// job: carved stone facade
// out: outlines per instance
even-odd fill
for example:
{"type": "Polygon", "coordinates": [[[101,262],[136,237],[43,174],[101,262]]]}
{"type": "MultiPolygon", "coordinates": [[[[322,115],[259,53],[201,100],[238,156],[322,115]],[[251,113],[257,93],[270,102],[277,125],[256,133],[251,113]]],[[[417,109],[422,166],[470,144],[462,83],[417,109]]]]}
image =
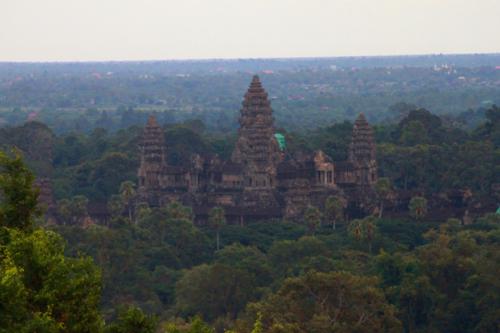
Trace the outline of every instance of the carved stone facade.
{"type": "Polygon", "coordinates": [[[262,86],[258,76],[254,76],[243,102],[239,121],[240,125],[238,138],[231,159],[232,163],[239,166],[238,172],[241,176],[241,180],[244,190],[242,204],[248,207],[254,207],[258,208],[264,205],[268,207],[273,207],[278,205],[277,200],[273,192],[276,187],[276,179],[277,167],[282,159],[282,154],[275,136],[274,121],[268,95],[262,86]]]}
{"type": "Polygon", "coordinates": [[[203,222],[212,206],[224,206],[228,220],[237,222],[260,219],[299,217],[309,205],[322,206],[329,195],[339,194],[358,204],[363,201],[359,198],[361,193],[368,195],[372,185],[376,180],[377,169],[373,136],[373,131],[362,114],[355,122],[348,161],[337,163],[320,150],[312,154],[299,153],[292,155],[280,146],[275,136],[274,120],[268,96],[258,77],[254,76],[243,101],[240,113],[238,138],[230,160],[222,161],[217,156],[207,157],[193,155],[189,164],[182,167],[168,165],[166,161],[167,146],[162,129],[153,117],[148,120],[140,146],[141,161],[138,173],[139,183],[139,198],[153,206],[161,206],[175,200],[192,207],[198,219],[203,222]]]}
{"type": "Polygon", "coordinates": [[[373,130],[367,121],[363,113],[361,113],[355,121],[353,129],[352,140],[349,149],[349,161],[354,165],[355,183],[363,185],[373,185],[377,180],[377,170],[376,153],[373,135],[373,130]]]}

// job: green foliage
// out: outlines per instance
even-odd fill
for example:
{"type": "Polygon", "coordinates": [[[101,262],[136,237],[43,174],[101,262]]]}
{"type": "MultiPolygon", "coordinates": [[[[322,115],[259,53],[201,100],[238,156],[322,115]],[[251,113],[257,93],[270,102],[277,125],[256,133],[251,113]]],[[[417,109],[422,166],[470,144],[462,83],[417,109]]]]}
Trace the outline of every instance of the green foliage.
{"type": "Polygon", "coordinates": [[[384,202],[389,199],[389,198],[393,192],[392,185],[390,179],[385,177],[380,177],[375,184],[375,192],[376,192],[379,203],[379,218],[382,218],[383,214],[384,206],[384,202]]]}
{"type": "Polygon", "coordinates": [[[106,327],[105,333],[153,333],[156,331],[157,323],[157,319],[153,316],[149,316],[144,314],[141,309],[133,306],[123,309],[119,312],[117,320],[106,327]]]}
{"type": "Polygon", "coordinates": [[[89,257],[68,258],[64,254],[64,243],[62,238],[54,232],[34,228],[32,219],[40,213],[37,207],[38,192],[33,188],[33,175],[25,166],[19,155],[11,159],[2,153],[0,156],[2,165],[0,176],[0,186],[3,192],[2,205],[2,218],[0,248],[0,332],[100,332],[104,324],[99,311],[101,280],[100,272],[89,257]]]}
{"type": "Polygon", "coordinates": [[[15,152],[12,158],[0,150],[0,186],[2,197],[0,204],[0,227],[14,228],[30,232],[33,228],[34,219],[42,214],[38,204],[38,190],[33,188],[34,176],[32,172],[26,167],[19,153],[15,152]]]}
{"type": "Polygon", "coordinates": [[[263,286],[271,282],[271,272],[272,270],[265,254],[255,247],[245,246],[235,243],[225,247],[216,253],[215,262],[239,269],[245,270],[259,286],[263,286]]]}
{"type": "Polygon", "coordinates": [[[220,248],[220,229],[226,224],[225,213],[224,209],[221,207],[215,207],[210,210],[209,215],[208,223],[210,227],[216,231],[216,249],[219,250],[220,248]]]}
{"type": "Polygon", "coordinates": [[[2,309],[0,319],[0,327],[4,328],[6,332],[38,330],[52,332],[100,332],[103,323],[99,311],[101,280],[100,272],[93,264],[91,259],[83,257],[72,259],[64,256],[63,239],[51,231],[37,230],[27,236],[11,228],[9,232],[10,241],[2,250],[0,264],[0,302],[2,309]]]}
{"type": "Polygon", "coordinates": [[[57,208],[58,214],[63,224],[71,224],[75,225],[82,221],[84,218],[88,216],[88,209],[87,211],[88,204],[88,200],[85,196],[81,195],[77,195],[70,199],[62,199],[57,202],[57,208]]]}
{"type": "MultiPolygon", "coordinates": [[[[112,195],[110,199],[108,200],[107,207],[110,214],[113,219],[119,218],[122,214],[124,209],[124,203],[122,197],[119,195],[112,195]]],[[[60,210],[61,208],[61,202],[67,199],[63,199],[58,202],[58,206],[60,210]]],[[[63,207],[65,206],[64,204],[63,207]]]]}
{"type": "Polygon", "coordinates": [[[185,316],[190,316],[198,313],[203,315],[204,319],[209,320],[213,320],[221,316],[228,316],[234,320],[240,311],[244,309],[245,305],[256,297],[254,289],[256,284],[255,277],[248,274],[245,270],[236,268],[220,263],[216,263],[212,265],[205,264],[194,267],[190,270],[186,271],[176,285],[176,308],[179,313],[185,316]]]}
{"type": "Polygon", "coordinates": [[[424,197],[418,196],[416,196],[411,199],[408,207],[411,215],[413,217],[417,220],[420,220],[426,216],[427,212],[427,201],[424,197]]]}
{"type": "Polygon", "coordinates": [[[321,224],[322,215],[320,211],[317,207],[309,206],[306,210],[304,214],[304,218],[307,226],[311,235],[314,235],[316,230],[321,224]]]}
{"type": "Polygon", "coordinates": [[[421,122],[417,120],[414,120],[407,123],[404,127],[402,131],[401,138],[401,143],[406,146],[414,146],[418,144],[424,144],[430,142],[427,134],[427,130],[421,122]]]}
{"type": "Polygon", "coordinates": [[[402,329],[400,323],[396,316],[396,309],[387,303],[383,291],[377,287],[377,278],[361,277],[344,272],[335,272],[325,273],[309,272],[302,277],[286,279],[277,293],[271,295],[259,303],[251,305],[251,309],[256,309],[262,314],[263,332],[303,332],[307,331],[322,332],[336,331],[341,332],[398,332],[402,329]]]}
{"type": "Polygon", "coordinates": [[[439,117],[424,109],[417,109],[415,110],[411,110],[406,117],[401,120],[398,126],[400,139],[402,143],[408,146],[413,146],[419,144],[428,144],[430,139],[434,144],[439,143],[444,139],[445,128],[442,125],[442,121],[439,117]]]}
{"type": "Polygon", "coordinates": [[[347,201],[342,197],[337,195],[335,196],[330,196],[326,199],[325,206],[325,215],[327,220],[331,222],[333,229],[336,229],[337,222],[342,222],[344,219],[344,210],[347,205],[347,201]]]}
{"type": "Polygon", "coordinates": [[[368,249],[370,254],[372,251],[372,245],[374,238],[375,240],[377,230],[375,218],[371,216],[369,216],[361,220],[355,220],[351,221],[348,228],[350,236],[354,238],[355,240],[359,242],[363,241],[368,243],[368,249]]]}
{"type": "Polygon", "coordinates": [[[255,322],[252,330],[251,333],[263,333],[262,315],[263,314],[259,312],[257,315],[257,318],[255,322]]]}
{"type": "Polygon", "coordinates": [[[165,209],[165,211],[169,219],[179,219],[192,220],[194,216],[192,211],[190,207],[183,206],[183,205],[176,201],[172,201],[165,209]]]}
{"type": "MultiPolygon", "coordinates": [[[[35,229],[34,220],[40,216],[31,174],[17,156],[1,155],[0,254],[0,332],[101,332],[104,326],[98,307],[112,318],[117,305],[135,304],[164,318],[183,317],[166,325],[167,332],[212,332],[230,329],[236,332],[329,332],[333,331],[486,332],[498,331],[499,299],[498,271],[500,232],[498,215],[492,214],[477,219],[472,225],[462,226],[457,219],[443,219],[441,225],[434,221],[434,209],[451,189],[470,192],[472,197],[456,203],[461,208],[494,206],[495,184],[500,183],[499,109],[495,106],[473,110],[483,99],[491,98],[491,91],[467,91],[454,84],[427,92],[407,92],[419,81],[449,83],[453,76],[423,69],[391,69],[392,75],[382,68],[355,71],[303,70],[266,76],[266,86],[272,94],[277,124],[287,140],[287,153],[322,149],[336,161],[346,160],[352,127],[351,120],[360,109],[366,111],[369,119],[383,122],[375,128],[380,179],[374,187],[379,207],[379,220],[371,217],[352,221],[347,229],[341,224],[337,230],[321,225],[322,213],[312,206],[307,210],[304,224],[281,221],[263,221],[246,225],[226,225],[223,208],[212,209],[208,226],[194,226],[192,209],[175,202],[160,210],[136,201],[134,181],[139,160],[137,144],[146,116],[154,112],[165,127],[169,162],[176,165],[188,164],[192,153],[230,156],[236,135],[236,103],[249,82],[245,73],[179,78],[167,75],[138,84],[133,79],[111,94],[98,80],[92,83],[104,91],[96,100],[97,105],[110,105],[133,85],[134,91],[128,102],[141,104],[140,109],[125,105],[114,110],[47,109],[40,112],[41,119],[50,121],[58,136],[42,123],[29,122],[20,127],[0,129],[1,147],[18,146],[37,176],[53,178],[58,217],[66,225],[50,227],[63,234],[69,245],[65,250],[62,239],[53,232],[35,229]],[[418,223],[403,216],[394,220],[392,211],[384,212],[385,206],[398,205],[395,193],[402,189],[421,194],[410,203],[409,210],[418,223]],[[106,202],[113,218],[105,225],[78,226],[87,215],[87,205],[106,202]],[[438,116],[416,106],[417,99],[421,105],[438,105],[433,111],[472,109],[459,116],[438,116]],[[405,91],[380,92],[380,77],[389,77],[390,87],[404,86],[393,82],[405,82],[405,91]],[[91,255],[102,269],[103,300],[99,303],[100,273],[82,253],[91,255]],[[358,87],[349,87],[348,81],[362,82],[367,93],[359,99],[358,87]],[[315,84],[282,84],[291,77],[315,84]],[[159,96],[165,97],[161,103],[148,107],[159,96]],[[210,113],[202,106],[210,99],[210,113]],[[372,257],[372,246],[379,254],[372,257]],[[186,323],[186,317],[198,315],[186,323]]],[[[108,332],[153,332],[154,318],[133,307],[119,313],[118,320],[106,328],[108,332]]],[[[340,195],[326,199],[324,217],[333,227],[352,211],[340,195]]],[[[96,96],[75,88],[70,97],[44,96],[53,105],[78,104],[96,96]]],[[[18,123],[25,120],[28,110],[0,110],[5,121],[18,123]]],[[[466,71],[472,75],[495,77],[488,69],[466,71]]],[[[109,77],[106,84],[124,83],[109,77]]],[[[3,96],[12,96],[11,85],[3,96]]]]}
{"type": "Polygon", "coordinates": [[[133,204],[134,204],[133,200],[135,197],[136,192],[135,190],[135,186],[134,182],[130,181],[125,181],[120,184],[120,196],[122,200],[124,206],[127,208],[129,221],[132,222],[134,221],[133,214],[133,204]]]}
{"type": "MultiPolygon", "coordinates": [[[[209,326],[198,316],[193,317],[190,322],[191,323],[185,324],[167,323],[165,326],[165,333],[215,333],[215,330],[209,326]]],[[[226,330],[225,333],[229,333],[226,330]]]]}

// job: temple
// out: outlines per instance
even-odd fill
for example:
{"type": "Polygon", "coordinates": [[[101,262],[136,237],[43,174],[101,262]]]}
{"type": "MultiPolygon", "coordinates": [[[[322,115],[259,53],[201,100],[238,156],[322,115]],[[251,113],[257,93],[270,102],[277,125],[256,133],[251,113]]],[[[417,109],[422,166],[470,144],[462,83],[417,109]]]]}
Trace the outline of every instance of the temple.
{"type": "Polygon", "coordinates": [[[163,206],[173,201],[177,201],[192,207],[198,221],[205,221],[210,208],[221,205],[225,210],[227,219],[232,222],[280,218],[294,219],[299,218],[310,204],[321,208],[329,195],[343,195],[353,210],[369,210],[372,187],[377,178],[376,153],[372,130],[362,113],[355,122],[347,161],[335,162],[321,150],[311,154],[301,153],[292,154],[287,151],[284,136],[275,132],[272,110],[268,95],[262,86],[258,76],[254,76],[242,103],[242,107],[240,112],[238,138],[231,159],[224,161],[217,156],[208,156],[193,155],[186,166],[172,166],[167,163],[168,144],[165,140],[163,131],[154,117],[150,117],[146,125],[140,145],[140,166],[138,172],[138,188],[139,200],[153,206],[163,206]]]}

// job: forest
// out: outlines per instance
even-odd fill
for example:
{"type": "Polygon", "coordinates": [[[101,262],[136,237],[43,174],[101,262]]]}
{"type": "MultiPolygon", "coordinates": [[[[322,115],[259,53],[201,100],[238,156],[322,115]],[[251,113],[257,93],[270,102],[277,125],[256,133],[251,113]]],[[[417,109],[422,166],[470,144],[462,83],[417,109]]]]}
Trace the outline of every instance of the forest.
{"type": "Polygon", "coordinates": [[[188,73],[181,64],[83,64],[76,66],[41,64],[1,64],[0,79],[8,89],[0,90],[0,108],[4,126],[0,130],[0,332],[196,333],[359,332],[500,332],[500,130],[499,71],[491,67],[497,57],[443,58],[434,69],[436,58],[335,59],[228,63],[204,62],[185,68],[198,68],[188,73]],[[264,70],[275,67],[274,72],[263,77],[276,115],[277,129],[286,139],[288,153],[322,150],[336,161],[346,160],[355,115],[363,110],[374,127],[379,177],[372,200],[380,208],[373,215],[355,216],[333,199],[323,208],[312,207],[298,220],[264,220],[238,224],[227,223],[221,210],[213,209],[206,224],[196,223],[192,209],[175,202],[160,208],[134,206],[139,162],[138,145],[147,116],[154,113],[165,132],[168,162],[176,167],[186,163],[193,152],[229,158],[237,136],[237,109],[249,75],[244,70],[264,70]],[[121,78],[85,77],[82,73],[98,71],[122,74],[121,78]],[[39,179],[50,179],[50,203],[40,204],[47,188],[36,184],[39,179]],[[162,75],[136,79],[152,68],[162,68],[162,75]],[[396,76],[391,86],[381,74],[396,76]],[[212,72],[225,65],[227,73],[212,72]],[[142,90],[150,92],[151,96],[140,96],[142,90]],[[88,98],[95,98],[95,103],[89,107],[88,98]],[[340,69],[331,69],[335,61],[340,69]]]}
{"type": "Polygon", "coordinates": [[[177,123],[194,119],[201,119],[210,131],[225,132],[238,129],[237,120],[241,99],[252,74],[259,74],[270,95],[277,126],[296,131],[313,130],[320,124],[329,124],[346,120],[352,121],[361,110],[373,124],[397,120],[399,115],[397,105],[401,102],[429,110],[452,121],[458,117],[468,128],[478,125],[478,117],[470,117],[470,112],[483,112],[493,104],[500,105],[500,56],[496,54],[471,55],[313,58],[309,59],[259,59],[151,62],[63,63],[0,63],[0,124],[11,126],[21,125],[27,120],[37,120],[47,124],[55,133],[72,132],[90,133],[93,129],[101,127],[113,131],[143,124],[148,113],[155,112],[162,123],[177,123]]]}
{"type": "MultiPolygon", "coordinates": [[[[301,221],[263,221],[240,225],[226,224],[223,218],[212,218],[207,225],[195,225],[191,209],[175,203],[163,208],[144,208],[129,214],[130,196],[133,191],[138,160],[137,141],[142,129],[137,126],[115,132],[97,129],[88,134],[75,133],[56,135],[46,125],[33,121],[19,127],[2,129],[1,136],[5,151],[17,146],[35,174],[53,177],[57,215],[63,222],[49,225],[40,214],[30,184],[34,177],[18,158],[3,155],[1,184],[4,195],[1,210],[3,236],[1,301],[8,314],[0,317],[7,332],[13,331],[17,315],[30,318],[29,324],[51,332],[221,332],[225,331],[244,332],[494,332],[499,329],[500,287],[498,283],[500,217],[496,210],[500,169],[500,108],[493,107],[485,111],[485,121],[472,130],[451,126],[425,109],[408,110],[400,122],[375,126],[381,181],[378,201],[387,205],[384,214],[347,220],[333,210],[307,215],[301,221]],[[442,216],[443,195],[452,189],[467,189],[468,196],[442,216]],[[85,224],[92,208],[105,202],[111,216],[105,224],[85,224]],[[388,193],[407,193],[415,196],[402,211],[388,193]],[[72,302],[64,304],[64,295],[72,295],[86,305],[76,310],[72,302]],[[469,221],[462,215],[464,206],[478,208],[469,221]],[[13,304],[12,292],[24,296],[13,304]],[[67,285],[68,275],[79,276],[67,285]],[[92,288],[92,294],[84,293],[81,288],[92,288]],[[23,191],[16,190],[19,183],[24,185],[23,191]],[[61,293],[49,292],[54,287],[61,293]]],[[[227,157],[234,142],[234,134],[223,135],[206,130],[201,120],[165,125],[170,163],[181,164],[191,152],[211,151],[227,157]]],[[[344,160],[352,124],[347,121],[304,133],[285,132],[290,150],[309,150],[321,148],[338,160],[344,160]]]]}

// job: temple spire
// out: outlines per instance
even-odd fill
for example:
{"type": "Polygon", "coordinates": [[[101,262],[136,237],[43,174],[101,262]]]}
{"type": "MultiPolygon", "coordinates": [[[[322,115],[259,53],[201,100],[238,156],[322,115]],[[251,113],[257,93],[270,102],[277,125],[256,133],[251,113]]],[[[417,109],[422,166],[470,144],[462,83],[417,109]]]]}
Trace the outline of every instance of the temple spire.
{"type": "Polygon", "coordinates": [[[246,176],[246,183],[248,187],[261,187],[275,186],[274,177],[276,173],[276,165],[281,160],[281,155],[278,144],[274,135],[274,120],[270,103],[268,99],[268,95],[262,86],[259,77],[254,75],[242,103],[242,107],[239,120],[240,126],[238,139],[232,155],[232,161],[244,165],[246,176]]]}
{"type": "Polygon", "coordinates": [[[355,166],[357,175],[357,182],[361,184],[371,184],[375,182],[377,178],[376,149],[375,144],[373,130],[367,121],[363,113],[360,113],[354,123],[351,142],[349,148],[349,161],[355,166]]]}
{"type": "Polygon", "coordinates": [[[166,150],[163,131],[153,115],[150,115],[143,132],[142,139],[139,145],[141,156],[140,166],[138,172],[139,186],[139,190],[150,190],[160,188],[160,180],[162,171],[166,164],[166,150]]]}
{"type": "Polygon", "coordinates": [[[149,127],[159,127],[158,123],[155,116],[153,115],[149,115],[147,123],[148,128],[149,127]]]}

